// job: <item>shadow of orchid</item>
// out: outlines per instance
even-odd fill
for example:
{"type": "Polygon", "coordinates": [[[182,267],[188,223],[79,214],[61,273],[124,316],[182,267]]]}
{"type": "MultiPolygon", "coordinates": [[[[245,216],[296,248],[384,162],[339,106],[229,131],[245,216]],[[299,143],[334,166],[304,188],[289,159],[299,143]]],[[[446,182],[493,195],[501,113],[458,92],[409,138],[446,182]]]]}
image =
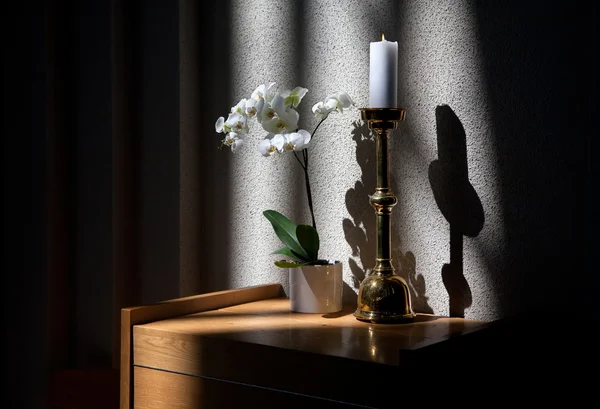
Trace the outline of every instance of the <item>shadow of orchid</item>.
{"type": "Polygon", "coordinates": [[[352,254],[347,261],[352,275],[352,291],[345,291],[344,294],[352,292],[353,301],[357,302],[355,294],[358,290],[367,273],[367,266],[373,264],[376,249],[375,220],[372,207],[369,202],[370,191],[374,191],[376,180],[375,157],[375,142],[366,123],[360,120],[353,122],[352,138],[356,145],[356,158],[361,170],[361,180],[356,181],[354,188],[349,189],[346,193],[345,202],[351,219],[345,218],[343,222],[343,229],[346,239],[352,250],[352,254]]]}
{"type": "Polygon", "coordinates": [[[415,256],[412,252],[408,251],[403,254],[398,249],[395,254],[397,274],[404,278],[408,285],[411,296],[411,302],[413,310],[420,313],[433,314],[433,309],[428,303],[428,298],[426,295],[426,288],[424,276],[416,272],[416,260],[415,256]]]}

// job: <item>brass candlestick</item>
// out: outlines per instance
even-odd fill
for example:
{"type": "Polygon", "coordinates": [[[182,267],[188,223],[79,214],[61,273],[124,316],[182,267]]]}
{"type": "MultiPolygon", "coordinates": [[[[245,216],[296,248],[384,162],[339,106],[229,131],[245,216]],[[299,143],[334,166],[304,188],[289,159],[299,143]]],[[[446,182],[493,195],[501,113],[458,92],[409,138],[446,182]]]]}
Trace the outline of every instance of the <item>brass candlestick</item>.
{"type": "Polygon", "coordinates": [[[401,108],[361,108],[361,119],[368,121],[369,129],[376,131],[377,181],[376,190],[370,200],[376,214],[377,242],[376,264],[372,271],[361,283],[358,295],[358,304],[354,315],[358,320],[376,323],[393,322],[409,322],[413,320],[415,315],[412,309],[409,289],[404,279],[395,273],[391,256],[391,211],[398,201],[390,189],[388,162],[389,164],[388,140],[393,131],[397,129],[398,122],[405,119],[406,110],[401,108]]]}

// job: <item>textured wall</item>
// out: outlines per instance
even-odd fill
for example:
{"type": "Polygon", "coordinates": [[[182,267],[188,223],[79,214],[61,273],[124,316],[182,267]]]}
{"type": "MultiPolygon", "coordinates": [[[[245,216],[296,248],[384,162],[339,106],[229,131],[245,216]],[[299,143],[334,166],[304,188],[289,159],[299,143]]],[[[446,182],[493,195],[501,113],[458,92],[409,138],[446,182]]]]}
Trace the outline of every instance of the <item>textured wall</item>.
{"type": "MultiPolygon", "coordinates": [[[[598,274],[591,268],[592,233],[598,232],[592,216],[592,139],[597,133],[596,2],[575,2],[567,7],[546,1],[284,1],[218,0],[206,2],[112,1],[97,0],[77,6],[57,0],[10,15],[6,70],[7,98],[5,151],[5,306],[7,327],[22,337],[8,337],[9,390],[28,384],[27,393],[10,393],[11,407],[42,407],[49,370],[69,366],[108,365],[110,352],[118,359],[119,352],[110,335],[119,327],[117,309],[195,293],[276,281],[287,285],[287,274],[273,266],[270,252],[279,245],[261,211],[274,207],[300,221],[309,222],[301,176],[292,157],[262,158],[251,144],[237,155],[219,149],[213,121],[262,82],[276,80],[281,88],[302,85],[309,88],[302,112],[302,125],[311,130],[315,123],[308,111],[312,103],[337,90],[346,90],[363,107],[368,101],[368,45],[384,32],[388,39],[399,41],[399,102],[409,113],[392,139],[393,187],[400,201],[393,213],[394,263],[410,283],[415,310],[488,319],[520,311],[541,319],[570,316],[547,331],[547,335],[572,333],[573,319],[589,320],[597,308],[598,274]],[[32,70],[22,68],[22,61],[32,61],[32,70]]],[[[310,149],[317,221],[323,240],[323,256],[343,260],[349,301],[374,258],[374,215],[367,198],[374,190],[374,145],[355,111],[329,118],[310,149]]],[[[581,337],[571,336],[569,340],[581,351],[581,337]]]]}
{"type": "MultiPolygon", "coordinates": [[[[391,146],[392,188],[400,200],[393,213],[393,258],[398,271],[409,281],[416,311],[489,319],[523,309],[531,302],[554,303],[544,292],[553,291],[563,262],[549,260],[577,235],[576,208],[582,209],[581,202],[555,200],[580,192],[573,167],[585,167],[585,139],[577,138],[568,145],[558,137],[566,125],[550,126],[551,112],[543,102],[569,93],[568,79],[576,76],[555,63],[570,56],[559,45],[559,36],[575,36],[570,25],[558,34],[554,28],[559,14],[548,9],[543,17],[538,12],[543,3],[508,8],[465,1],[231,1],[230,104],[222,106],[222,116],[241,98],[249,96],[257,85],[274,80],[279,90],[300,85],[310,89],[303,101],[300,126],[311,131],[316,123],[308,109],[331,92],[346,90],[360,107],[368,106],[369,44],[384,33],[389,40],[399,42],[399,105],[408,108],[407,118],[393,136],[391,146]],[[559,157],[564,147],[574,152],[571,158],[559,157]],[[562,74],[562,86],[550,79],[562,74]]],[[[310,149],[313,195],[323,257],[343,260],[347,300],[353,300],[360,281],[375,262],[375,217],[367,199],[375,187],[374,145],[356,109],[340,115],[333,115],[322,125],[310,149]]],[[[287,285],[286,272],[275,267],[269,253],[280,245],[261,211],[276,208],[299,222],[309,222],[300,168],[291,155],[262,158],[255,145],[265,132],[255,125],[250,143],[231,159],[230,205],[229,284],[234,287],[277,281],[287,285]]],[[[233,155],[225,150],[217,155],[233,155]]]]}

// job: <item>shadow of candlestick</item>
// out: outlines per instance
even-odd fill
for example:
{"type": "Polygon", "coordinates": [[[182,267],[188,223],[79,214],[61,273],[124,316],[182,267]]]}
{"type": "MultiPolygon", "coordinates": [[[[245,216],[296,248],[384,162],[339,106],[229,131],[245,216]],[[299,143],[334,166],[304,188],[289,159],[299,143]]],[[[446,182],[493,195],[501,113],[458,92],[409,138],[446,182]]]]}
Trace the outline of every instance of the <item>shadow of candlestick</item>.
{"type": "Polygon", "coordinates": [[[463,236],[476,237],[484,226],[484,214],[482,204],[468,178],[468,171],[466,135],[463,125],[452,109],[447,104],[436,107],[436,120],[438,151],[438,159],[431,162],[428,173],[429,181],[438,207],[449,224],[450,230],[450,263],[444,265],[441,271],[442,279],[449,296],[449,315],[455,317],[464,317],[465,309],[472,305],[472,293],[463,271],[463,236]]]}

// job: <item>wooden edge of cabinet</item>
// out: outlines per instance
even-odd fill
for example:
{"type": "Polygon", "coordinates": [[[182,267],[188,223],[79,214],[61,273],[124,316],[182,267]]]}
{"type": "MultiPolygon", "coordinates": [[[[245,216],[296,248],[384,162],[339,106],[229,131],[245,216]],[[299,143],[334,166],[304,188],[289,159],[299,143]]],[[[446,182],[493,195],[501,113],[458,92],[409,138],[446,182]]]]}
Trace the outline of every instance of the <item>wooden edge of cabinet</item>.
{"type": "Polygon", "coordinates": [[[283,287],[278,283],[274,283],[237,289],[227,290],[179,298],[143,306],[130,307],[121,309],[121,334],[120,391],[120,409],[132,409],[132,404],[132,326],[141,324],[214,309],[223,308],[240,304],[281,296],[283,287]]]}

